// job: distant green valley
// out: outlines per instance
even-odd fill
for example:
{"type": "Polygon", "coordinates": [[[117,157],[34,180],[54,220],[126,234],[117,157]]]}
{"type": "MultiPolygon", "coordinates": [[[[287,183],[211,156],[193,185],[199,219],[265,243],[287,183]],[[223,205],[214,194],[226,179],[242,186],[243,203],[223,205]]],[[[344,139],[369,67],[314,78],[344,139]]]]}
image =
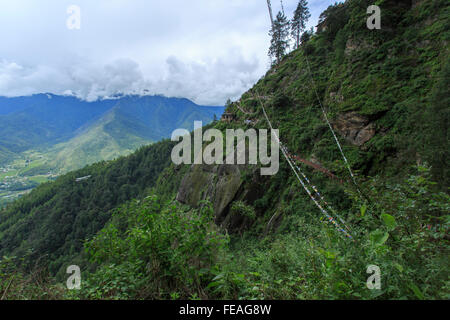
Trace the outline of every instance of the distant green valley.
{"type": "Polygon", "coordinates": [[[126,96],[92,102],[86,102],[70,96],[59,96],[48,94],[41,94],[33,96],[12,98],[0,97],[0,207],[28,193],[39,184],[53,180],[59,175],[100,161],[111,160],[130,154],[142,146],[170,137],[172,131],[178,128],[192,129],[194,119],[208,123],[222,115],[224,108],[199,106],[187,99],[171,98],[160,96],[126,96]]]}

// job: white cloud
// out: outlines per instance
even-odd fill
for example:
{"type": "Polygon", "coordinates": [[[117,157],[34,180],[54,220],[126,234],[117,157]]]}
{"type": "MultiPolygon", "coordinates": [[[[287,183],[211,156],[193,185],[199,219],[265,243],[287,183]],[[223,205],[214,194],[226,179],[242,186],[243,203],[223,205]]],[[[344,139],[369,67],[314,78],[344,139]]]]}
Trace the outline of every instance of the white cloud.
{"type": "MultiPolygon", "coordinates": [[[[200,104],[219,105],[224,103],[227,98],[236,98],[255,83],[266,71],[268,65],[267,52],[269,44],[268,30],[270,25],[265,1],[261,0],[100,0],[28,0],[0,1],[0,91],[0,95],[13,96],[45,92],[60,94],[70,91],[85,99],[92,100],[117,93],[141,93],[145,90],[152,94],[162,94],[189,98],[200,104]],[[67,6],[77,4],[81,9],[81,30],[67,30],[67,6]]],[[[311,0],[310,5],[313,16],[312,21],[317,21],[318,14],[335,1],[311,0]]],[[[297,0],[285,0],[285,9],[289,15],[295,8],[297,0]]],[[[272,1],[276,12],[280,6],[278,1],[272,1]]]]}

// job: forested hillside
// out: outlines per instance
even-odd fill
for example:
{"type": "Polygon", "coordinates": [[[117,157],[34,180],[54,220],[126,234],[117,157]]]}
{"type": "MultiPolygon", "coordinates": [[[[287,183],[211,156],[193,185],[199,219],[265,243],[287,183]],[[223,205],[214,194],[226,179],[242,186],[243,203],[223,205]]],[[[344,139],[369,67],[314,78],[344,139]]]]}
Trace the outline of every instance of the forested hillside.
{"type": "Polygon", "coordinates": [[[164,141],[148,147],[144,147],[129,157],[123,157],[113,162],[101,162],[63,176],[54,182],[44,184],[33,190],[31,194],[10,205],[0,213],[0,255],[16,256],[25,258],[24,264],[28,266],[38,259],[47,264],[50,272],[54,274],[61,270],[64,275],[63,264],[79,256],[83,245],[83,240],[92,236],[101,229],[110,218],[111,214],[110,210],[131,199],[144,195],[154,186],[157,179],[162,170],[170,164],[170,155],[173,144],[169,141],[164,141]],[[89,177],[77,183],[76,178],[89,177]]]}
{"type": "Polygon", "coordinates": [[[51,94],[40,94],[25,97],[5,98],[0,96],[0,207],[26,194],[40,183],[54,180],[57,176],[100,161],[112,160],[131,153],[140,147],[170,137],[173,130],[180,128],[193,129],[193,120],[198,120],[206,124],[221,116],[224,107],[199,106],[187,99],[156,96],[121,95],[116,97],[89,102],[70,96],[59,96],[51,94]]]}
{"type": "Polygon", "coordinates": [[[367,10],[371,0],[348,0],[343,4],[332,5],[322,14],[320,28],[305,39],[301,45],[274,65],[261,80],[238,101],[228,104],[226,111],[234,120],[215,122],[210,126],[222,131],[233,128],[269,128],[264,112],[275,128],[279,128],[281,141],[297,159],[297,164],[323,198],[318,201],[337,219],[324,216],[305,191],[281,154],[279,174],[262,178],[257,167],[248,165],[173,165],[170,160],[171,142],[162,142],[116,161],[98,164],[64,176],[54,183],[44,185],[0,213],[0,254],[19,258],[4,258],[0,263],[0,270],[5,276],[0,282],[0,293],[14,275],[10,298],[23,296],[74,299],[405,299],[449,299],[449,214],[450,210],[448,158],[450,149],[448,133],[450,72],[449,41],[450,6],[446,0],[403,1],[377,0],[383,12],[383,29],[370,31],[366,26],[367,10]],[[83,283],[80,291],[67,291],[52,277],[70,264],[78,264],[83,270],[83,283]],[[379,266],[382,278],[381,290],[367,290],[368,265],[379,266]],[[355,176],[355,187],[326,119],[330,121],[355,176]],[[39,291],[28,281],[30,275],[45,274],[45,284],[39,291]],[[80,184],[73,182],[78,176],[93,176],[80,184]],[[22,271],[16,271],[21,257],[26,257],[22,271]],[[345,221],[342,231],[332,221],[345,221]],[[35,262],[45,254],[42,263],[35,262]]]}

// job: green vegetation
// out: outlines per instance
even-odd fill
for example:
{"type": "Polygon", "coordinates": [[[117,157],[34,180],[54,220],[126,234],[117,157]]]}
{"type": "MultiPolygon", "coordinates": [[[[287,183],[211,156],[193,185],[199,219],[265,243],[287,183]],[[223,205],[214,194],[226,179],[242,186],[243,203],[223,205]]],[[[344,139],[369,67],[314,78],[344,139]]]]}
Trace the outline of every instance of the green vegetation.
{"type": "Polygon", "coordinates": [[[47,156],[39,152],[31,151],[27,151],[8,165],[0,166],[0,207],[6,206],[6,205],[28,193],[39,184],[53,180],[57,177],[49,168],[45,168],[44,164],[48,158],[47,156]]]}
{"type": "Polygon", "coordinates": [[[233,202],[230,210],[230,214],[233,215],[238,215],[252,219],[256,219],[256,214],[254,208],[250,206],[247,206],[244,202],[240,201],[237,201],[233,202]]]}
{"type": "MultiPolygon", "coordinates": [[[[370,182],[374,204],[370,205],[355,203],[353,225],[358,225],[353,230],[356,241],[349,241],[319,221],[314,222],[311,215],[290,215],[275,233],[261,239],[249,236],[230,238],[213,224],[213,209],[206,202],[197,210],[171,202],[162,203],[154,193],[139,201],[134,200],[116,210],[110,223],[96,236],[85,244],[90,261],[98,267],[94,272],[85,272],[82,290],[64,293],[66,298],[75,299],[218,299],[372,299],[376,298],[415,299],[449,298],[448,260],[445,254],[448,250],[445,239],[448,231],[448,216],[440,218],[436,228],[427,228],[431,221],[426,215],[449,211],[450,198],[447,194],[431,192],[433,184],[429,179],[429,168],[419,167],[417,175],[412,176],[404,183],[396,185],[385,185],[376,180],[370,182]],[[382,269],[382,290],[369,291],[364,287],[368,260],[382,269]],[[384,190],[397,190],[393,194],[384,190]]],[[[53,296],[62,290],[54,283],[52,292],[53,296]]]]}
{"type": "Polygon", "coordinates": [[[227,103],[227,112],[236,114],[233,123],[217,122],[210,126],[222,130],[233,128],[266,128],[259,101],[263,100],[271,121],[280,131],[281,140],[292,152],[321,165],[343,180],[343,184],[307,166],[302,169],[348,225],[354,240],[347,239],[325,219],[299,185],[289,166],[283,160],[278,175],[262,178],[250,167],[227,171],[222,167],[171,165],[170,154],[173,143],[166,141],[142,148],[138,152],[111,162],[104,162],[62,176],[55,182],[45,184],[0,212],[0,255],[5,257],[0,262],[0,294],[6,298],[129,299],[449,299],[450,288],[448,231],[450,206],[448,161],[450,148],[447,130],[449,110],[449,4],[443,0],[424,0],[412,8],[409,1],[376,1],[383,9],[383,30],[370,31],[366,27],[366,9],[372,2],[364,0],[349,0],[344,4],[331,5],[322,15],[320,32],[304,38],[301,47],[287,55],[236,103],[227,103]],[[365,197],[360,197],[352,184],[333,137],[324,121],[316,91],[339,137],[365,197]],[[81,291],[68,291],[63,288],[66,266],[78,264],[83,270],[81,291]],[[377,265],[381,271],[381,290],[369,290],[366,286],[368,265],[377,265]],[[241,182],[227,203],[215,193],[228,182],[241,182]],[[176,201],[183,180],[187,188],[195,205],[189,206],[176,201]],[[44,270],[45,277],[35,277],[40,285],[32,285],[36,268],[44,270]],[[89,179],[77,184],[74,179],[90,175],[89,179]]]}
{"type": "Polygon", "coordinates": [[[40,183],[54,180],[57,176],[100,161],[107,161],[131,154],[140,147],[170,136],[173,130],[180,128],[193,129],[193,120],[199,120],[207,124],[216,116],[223,112],[223,108],[198,106],[186,99],[170,98],[159,96],[126,96],[116,100],[105,100],[89,103],[75,98],[42,94],[28,97],[8,98],[0,97],[0,208],[28,193],[40,183]],[[60,110],[64,104],[64,113],[60,110]],[[43,116],[50,113],[50,117],[43,116]]]}
{"type": "Polygon", "coordinates": [[[299,47],[301,43],[301,39],[306,27],[306,24],[310,17],[311,17],[308,6],[308,2],[305,0],[299,0],[298,4],[291,22],[291,35],[295,40],[295,50],[299,47]]]}
{"type": "Polygon", "coordinates": [[[0,255],[16,256],[25,258],[21,263],[26,268],[30,268],[37,259],[46,263],[51,274],[57,274],[61,276],[65,274],[64,263],[68,261],[78,261],[83,245],[82,241],[98,232],[109,220],[111,215],[110,210],[123,203],[133,198],[145,195],[147,190],[154,186],[160,173],[171,163],[170,154],[173,144],[169,141],[165,141],[152,146],[142,148],[132,155],[112,162],[102,162],[62,176],[53,183],[42,184],[27,196],[9,205],[1,212],[0,229],[0,255]],[[77,183],[76,178],[90,176],[91,178],[77,183]]]}
{"type": "Polygon", "coordinates": [[[90,164],[104,160],[105,161],[112,160],[130,154],[138,148],[151,143],[152,139],[145,131],[149,129],[138,123],[132,124],[131,121],[122,116],[113,110],[75,137],[66,142],[57,145],[50,149],[48,153],[51,159],[47,164],[61,172],[67,172],[78,169],[90,164]]]}
{"type": "Polygon", "coordinates": [[[277,15],[269,34],[271,37],[271,45],[269,49],[269,57],[271,57],[273,65],[280,62],[282,57],[285,55],[289,47],[289,41],[288,37],[289,33],[289,22],[283,12],[279,12],[277,15]]]}
{"type": "Polygon", "coordinates": [[[211,269],[215,264],[222,247],[226,244],[226,237],[219,234],[213,220],[214,212],[209,204],[205,203],[199,210],[192,210],[174,203],[162,206],[155,195],[151,195],[140,201],[135,201],[117,210],[113,217],[112,222],[93,239],[86,244],[87,251],[92,261],[102,266],[88,278],[86,285],[80,294],[82,298],[97,299],[111,298],[126,299],[169,299],[175,297],[197,297],[208,284],[213,275],[211,269]]]}

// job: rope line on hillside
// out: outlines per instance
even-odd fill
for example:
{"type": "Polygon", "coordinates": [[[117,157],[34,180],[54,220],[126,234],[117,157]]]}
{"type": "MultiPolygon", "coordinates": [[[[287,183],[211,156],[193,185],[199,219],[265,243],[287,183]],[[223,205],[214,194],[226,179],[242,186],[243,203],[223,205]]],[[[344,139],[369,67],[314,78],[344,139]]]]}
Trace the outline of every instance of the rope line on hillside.
{"type": "Polygon", "coordinates": [[[242,108],[241,103],[240,101],[239,101],[235,103],[236,107],[242,112],[246,115],[254,115],[258,112],[255,112],[251,113],[246,111],[242,108]]]}
{"type": "Polygon", "coordinates": [[[320,97],[318,93],[317,87],[313,77],[308,57],[305,52],[304,56],[307,64],[308,72],[312,82],[314,91],[320,106],[325,119],[327,123],[329,128],[332,133],[337,145],[344,160],[346,164],[348,170],[350,174],[352,180],[360,196],[363,197],[363,195],[359,187],[357,182],[350,165],[340,143],[334,130],[329,120],[325,109],[321,101],[320,97]]]}
{"type": "Polygon", "coordinates": [[[318,171],[323,173],[328,176],[328,177],[337,181],[341,184],[345,182],[339,178],[326,168],[307,160],[300,157],[298,155],[292,154],[288,152],[288,154],[294,163],[299,162],[304,164],[318,171]]]}
{"type": "Polygon", "coordinates": [[[285,146],[281,146],[286,149],[285,150],[287,154],[291,157],[291,161],[293,161],[295,167],[305,180],[311,187],[314,191],[317,197],[323,202],[325,206],[329,208],[331,212],[335,213],[334,214],[346,228],[346,229],[350,231],[350,229],[345,222],[332,207],[324,198],[315,185],[313,185],[306,175],[303,172],[300,167],[296,165],[294,160],[290,154],[285,146]]]}
{"type": "MultiPolygon", "coordinates": [[[[300,162],[308,166],[325,174],[332,179],[334,179],[343,185],[344,181],[332,173],[332,172],[325,168],[317,164],[315,164],[309,161],[298,156],[298,155],[287,152],[293,163],[300,162]]],[[[240,105],[242,100],[240,101],[235,103],[235,106],[242,112],[247,115],[251,115],[252,116],[257,114],[258,112],[256,111],[251,113],[244,110],[240,105]]],[[[258,98],[265,99],[269,99],[269,97],[265,96],[259,96],[259,97],[253,94],[253,96],[244,100],[244,101],[251,100],[257,100],[258,98]]],[[[311,106],[308,112],[309,113],[311,111],[312,107],[311,106]]]]}
{"type": "MultiPolygon", "coordinates": [[[[352,235],[339,225],[339,224],[327,211],[319,202],[308,187],[306,183],[302,179],[298,173],[297,169],[305,178],[306,176],[298,166],[296,171],[295,165],[291,161],[287,153],[285,148],[279,138],[274,131],[273,127],[267,114],[262,101],[260,97],[258,97],[260,103],[265,117],[271,130],[271,132],[275,137],[279,145],[283,155],[300,183],[311,199],[321,212],[328,220],[331,223],[335,226],[337,230],[343,233],[348,238],[353,239],[352,235]]],[[[309,183],[309,178],[305,180],[309,183]]],[[[319,199],[324,199],[321,195],[319,199]]],[[[314,187],[313,189],[318,190],[314,187]]],[[[344,224],[347,228],[349,227],[344,224]]],[[[340,221],[342,219],[339,217],[340,221]]],[[[317,190],[317,193],[320,194],[317,190]]]]}

